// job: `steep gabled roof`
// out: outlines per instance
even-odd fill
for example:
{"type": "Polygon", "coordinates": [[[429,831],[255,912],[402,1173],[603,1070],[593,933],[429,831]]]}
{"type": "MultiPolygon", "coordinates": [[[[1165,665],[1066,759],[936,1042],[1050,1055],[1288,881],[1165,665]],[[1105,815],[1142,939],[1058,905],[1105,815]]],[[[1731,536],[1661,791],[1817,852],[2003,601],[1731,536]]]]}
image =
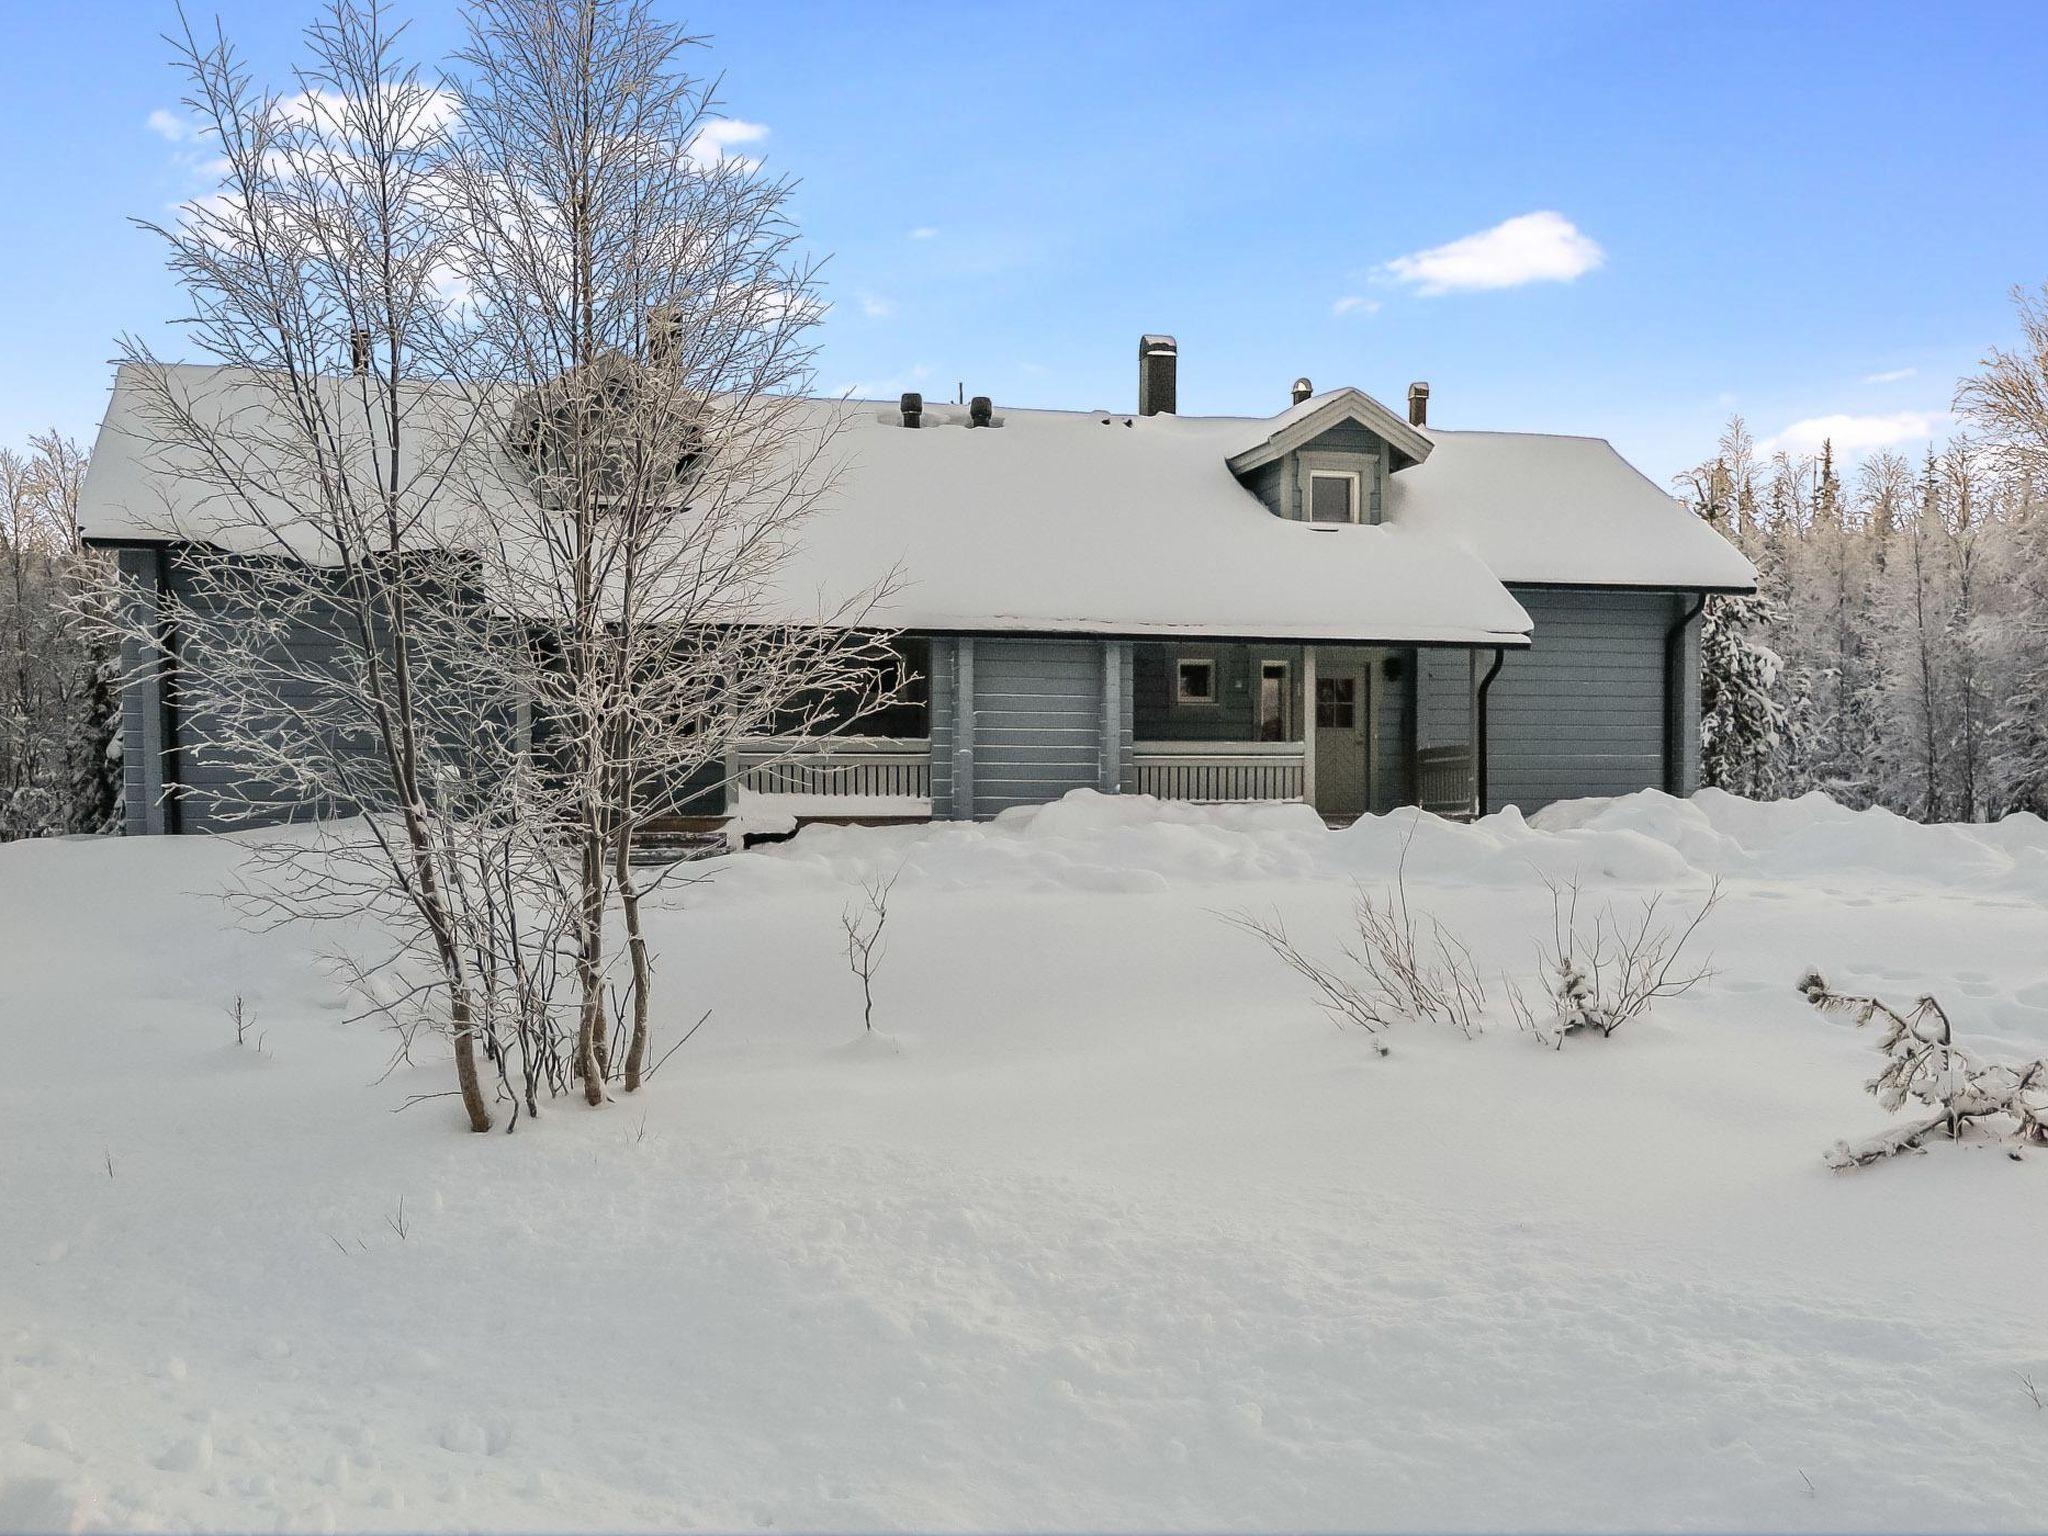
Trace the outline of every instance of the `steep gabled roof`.
{"type": "Polygon", "coordinates": [[[1410,466],[1422,463],[1431,454],[1432,441],[1403,418],[1358,389],[1347,387],[1309,397],[1269,421],[1257,422],[1245,445],[1229,454],[1228,465],[1234,474],[1244,475],[1300,447],[1334,427],[1349,422],[1365,427],[1390,445],[1410,466]]]}

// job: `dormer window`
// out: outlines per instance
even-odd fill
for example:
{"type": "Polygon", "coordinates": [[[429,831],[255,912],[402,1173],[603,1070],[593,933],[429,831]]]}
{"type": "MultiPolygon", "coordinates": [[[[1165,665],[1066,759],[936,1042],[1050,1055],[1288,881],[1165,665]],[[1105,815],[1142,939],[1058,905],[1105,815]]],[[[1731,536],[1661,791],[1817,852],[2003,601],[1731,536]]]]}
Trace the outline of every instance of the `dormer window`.
{"type": "Polygon", "coordinates": [[[1355,471],[1312,470],[1308,477],[1309,503],[1309,520],[1316,523],[1355,523],[1359,521],[1359,508],[1361,500],[1361,476],[1355,471]]]}

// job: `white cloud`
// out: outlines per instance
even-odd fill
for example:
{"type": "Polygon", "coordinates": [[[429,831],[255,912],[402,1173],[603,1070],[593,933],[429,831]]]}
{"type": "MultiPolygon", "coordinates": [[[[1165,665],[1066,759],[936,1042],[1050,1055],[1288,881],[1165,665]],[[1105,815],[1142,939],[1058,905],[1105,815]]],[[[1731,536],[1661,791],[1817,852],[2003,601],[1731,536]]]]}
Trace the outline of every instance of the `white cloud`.
{"type": "Polygon", "coordinates": [[[1441,245],[1390,260],[1378,271],[1385,279],[1411,286],[1424,297],[1464,291],[1508,288],[1536,282],[1568,282],[1602,265],[1606,255],[1599,245],[1559,212],[1542,210],[1510,218],[1486,230],[1441,245]]]}
{"type": "Polygon", "coordinates": [[[1862,382],[1869,384],[1884,384],[1898,382],[1915,377],[1918,370],[1912,366],[1865,375],[1862,382]]]}
{"type": "Polygon", "coordinates": [[[1337,299],[1332,306],[1332,315],[1339,316],[1355,312],[1369,316],[1379,311],[1381,304],[1379,300],[1359,295],[1347,295],[1337,299]]]}
{"type": "MultiPolygon", "coordinates": [[[[346,135],[349,98],[342,93],[317,86],[283,98],[278,103],[278,115],[284,122],[316,126],[325,132],[346,135]]],[[[445,127],[460,114],[460,99],[452,91],[417,86],[402,88],[409,91],[411,128],[424,135],[445,127]]],[[[401,104],[398,84],[385,85],[386,98],[396,105],[401,104]]]]}
{"type": "Polygon", "coordinates": [[[198,135],[198,124],[170,110],[159,108],[150,112],[146,120],[148,129],[170,142],[176,144],[188,142],[198,135]]]}
{"type": "Polygon", "coordinates": [[[864,294],[860,296],[861,310],[866,317],[878,319],[888,317],[896,313],[893,301],[877,295],[864,294]]]}
{"type": "Polygon", "coordinates": [[[935,226],[922,225],[911,229],[907,234],[907,238],[913,240],[928,240],[936,237],[939,232],[935,226]]]}
{"type": "Polygon", "coordinates": [[[1901,411],[1890,413],[1858,415],[1840,412],[1796,421],[1759,443],[1759,450],[1767,455],[1781,450],[1793,454],[1816,454],[1824,442],[1831,442],[1838,458],[1849,457],[1904,443],[1924,442],[1934,438],[1950,417],[1944,411],[1901,411]]]}
{"type": "Polygon", "coordinates": [[[730,154],[735,146],[754,144],[766,138],[770,131],[765,125],[734,119],[721,119],[707,123],[692,142],[689,152],[691,160],[699,166],[707,168],[729,159],[752,163],[753,157],[730,154]]]}

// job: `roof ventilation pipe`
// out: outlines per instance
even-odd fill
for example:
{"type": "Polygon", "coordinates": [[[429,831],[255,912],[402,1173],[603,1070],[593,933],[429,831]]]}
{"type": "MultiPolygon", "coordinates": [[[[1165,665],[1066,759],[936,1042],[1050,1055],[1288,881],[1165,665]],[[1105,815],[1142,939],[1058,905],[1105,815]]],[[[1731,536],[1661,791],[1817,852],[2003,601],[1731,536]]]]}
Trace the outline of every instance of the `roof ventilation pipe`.
{"type": "Polygon", "coordinates": [[[923,411],[923,400],[920,392],[904,392],[900,398],[900,405],[902,424],[905,428],[915,429],[920,428],[923,411]]]}
{"type": "Polygon", "coordinates": [[[969,427],[988,427],[992,425],[992,401],[990,397],[978,394],[969,402],[969,427]]]}

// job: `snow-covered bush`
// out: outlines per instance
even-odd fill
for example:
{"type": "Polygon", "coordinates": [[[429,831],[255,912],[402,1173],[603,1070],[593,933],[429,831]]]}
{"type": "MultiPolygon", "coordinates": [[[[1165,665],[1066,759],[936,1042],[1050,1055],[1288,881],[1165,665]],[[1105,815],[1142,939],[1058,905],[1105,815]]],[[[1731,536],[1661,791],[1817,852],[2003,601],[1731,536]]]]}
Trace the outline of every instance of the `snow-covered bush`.
{"type": "Polygon", "coordinates": [[[1469,1038],[1480,1031],[1487,994],[1468,947],[1433,916],[1418,916],[1409,906],[1405,886],[1406,844],[1393,883],[1379,898],[1360,887],[1353,908],[1354,937],[1340,947],[1356,979],[1304,953],[1291,939],[1279,918],[1240,913],[1226,917],[1235,926],[1259,939],[1312,987],[1319,1005],[1339,1024],[1377,1034],[1399,1021],[1416,1021],[1448,1025],[1469,1038]]]}
{"type": "Polygon", "coordinates": [[[1522,1026],[1544,1044],[1560,1049],[1566,1035],[1590,1029],[1608,1037],[1624,1024],[1651,1011],[1657,1000],[1682,995],[1711,974],[1706,963],[1691,964],[1685,956],[1699,929],[1719,902],[1718,880],[1691,917],[1678,926],[1659,921],[1663,895],[1648,897],[1635,917],[1624,920],[1609,903],[1587,918],[1581,915],[1581,885],[1546,881],[1552,895],[1553,921],[1550,943],[1540,951],[1539,1002],[1533,1002],[1517,987],[1508,988],[1509,1005],[1522,1026]]]}
{"type": "Polygon", "coordinates": [[[1974,1121],[2002,1119],[2012,1122],[2006,1134],[2023,1141],[2048,1145],[2048,1059],[2021,1066],[1987,1062],[1955,1043],[1950,1019],[1934,996],[1923,995],[1904,1013],[1877,998],[1837,993],[1818,970],[1809,970],[1798,981],[1798,990],[1820,1011],[1852,1014],[1858,1027],[1880,1017],[1886,1025],[1879,1043],[1886,1065],[1864,1085],[1886,1110],[1897,1112],[1914,1100],[1933,1112],[1855,1143],[1839,1139],[1823,1156],[1834,1169],[1862,1165],[1909,1150],[1920,1150],[1921,1139],[1938,1130],[1957,1140],[1974,1121]]]}

